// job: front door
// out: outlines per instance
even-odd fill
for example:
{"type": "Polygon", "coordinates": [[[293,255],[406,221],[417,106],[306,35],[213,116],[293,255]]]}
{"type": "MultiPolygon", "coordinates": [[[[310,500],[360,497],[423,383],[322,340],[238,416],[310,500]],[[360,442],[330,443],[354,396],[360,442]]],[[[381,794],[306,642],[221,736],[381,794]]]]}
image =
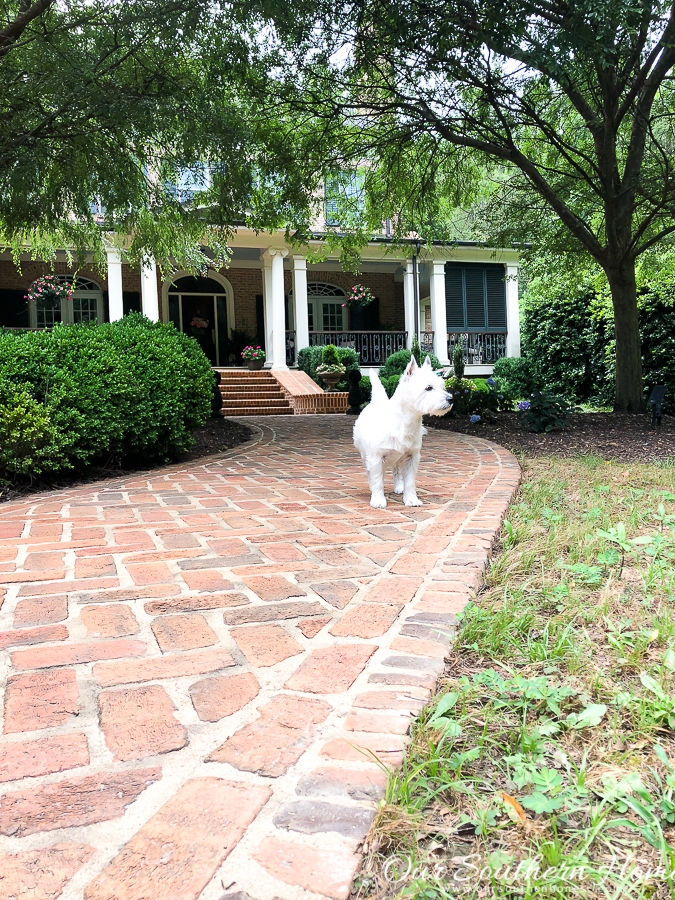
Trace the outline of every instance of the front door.
{"type": "Polygon", "coordinates": [[[193,293],[177,293],[169,292],[169,320],[174,323],[177,329],[195,338],[213,366],[225,366],[232,363],[228,335],[226,297],[222,295],[193,293]]]}

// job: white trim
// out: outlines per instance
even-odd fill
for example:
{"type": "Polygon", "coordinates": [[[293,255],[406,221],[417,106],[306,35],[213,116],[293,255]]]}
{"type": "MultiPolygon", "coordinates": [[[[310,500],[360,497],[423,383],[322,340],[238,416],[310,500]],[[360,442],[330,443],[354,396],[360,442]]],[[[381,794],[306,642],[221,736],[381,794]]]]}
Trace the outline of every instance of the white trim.
{"type": "Polygon", "coordinates": [[[518,279],[518,265],[505,265],[505,276],[507,325],[506,346],[506,357],[520,357],[521,353],[520,342],[520,325],[518,279]]]}
{"type": "Polygon", "coordinates": [[[108,291],[109,321],[113,322],[123,318],[124,314],[123,297],[122,266],[122,260],[120,251],[116,249],[107,249],[108,291]]]}

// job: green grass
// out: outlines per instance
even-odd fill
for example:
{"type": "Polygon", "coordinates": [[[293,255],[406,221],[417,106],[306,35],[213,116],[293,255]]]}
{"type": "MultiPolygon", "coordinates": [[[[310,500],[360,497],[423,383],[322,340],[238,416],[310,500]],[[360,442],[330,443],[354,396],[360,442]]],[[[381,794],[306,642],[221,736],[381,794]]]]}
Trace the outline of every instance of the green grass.
{"type": "Polygon", "coordinates": [[[574,460],[524,460],[524,482],[511,507],[480,596],[465,610],[447,671],[434,702],[417,717],[403,770],[393,774],[366,845],[366,858],[357,882],[359,898],[542,897],[571,898],[675,898],[675,884],[666,874],[675,871],[675,473],[674,467],[606,462],[592,455],[574,460]]]}

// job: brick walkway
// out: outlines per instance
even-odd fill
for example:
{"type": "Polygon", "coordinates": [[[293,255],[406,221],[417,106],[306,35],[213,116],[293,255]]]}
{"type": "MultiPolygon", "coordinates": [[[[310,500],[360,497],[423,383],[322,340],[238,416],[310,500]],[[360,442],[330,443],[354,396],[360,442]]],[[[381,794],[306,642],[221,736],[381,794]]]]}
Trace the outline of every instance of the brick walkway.
{"type": "Polygon", "coordinates": [[[357,747],[371,749],[390,765],[399,763],[410,719],[431,695],[448,643],[448,627],[476,587],[495,532],[519,480],[519,468],[510,453],[479,439],[445,432],[428,434],[417,485],[422,508],[406,508],[391,494],[387,510],[371,510],[364,471],[351,443],[351,420],[345,416],[258,418],[261,439],[217,459],[154,471],[149,475],[33,497],[0,507],[0,642],[4,702],[0,760],[0,895],[3,900],[80,900],[214,900],[243,891],[257,900],[304,897],[345,898],[386,777],[357,747]]]}

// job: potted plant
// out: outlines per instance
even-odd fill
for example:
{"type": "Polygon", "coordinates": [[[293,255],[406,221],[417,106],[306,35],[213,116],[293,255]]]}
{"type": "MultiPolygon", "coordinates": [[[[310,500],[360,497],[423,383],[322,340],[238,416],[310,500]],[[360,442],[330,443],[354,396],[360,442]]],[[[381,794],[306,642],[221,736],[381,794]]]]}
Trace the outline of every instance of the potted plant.
{"type": "Polygon", "coordinates": [[[246,346],[241,352],[241,356],[247,363],[249,370],[261,370],[266,357],[265,352],[260,347],[246,346]]]}
{"type": "Polygon", "coordinates": [[[375,298],[370,288],[361,284],[355,284],[351,290],[342,306],[354,309],[364,307],[371,303],[375,298]]]}
{"type": "Polygon", "coordinates": [[[194,337],[201,339],[206,335],[209,324],[209,321],[196,314],[190,323],[191,330],[194,337]]]}
{"type": "Polygon", "coordinates": [[[332,392],[336,391],[335,385],[338,383],[346,371],[345,366],[340,363],[337,348],[333,345],[328,345],[323,349],[321,365],[317,366],[316,373],[328,386],[325,392],[332,392]]]}

